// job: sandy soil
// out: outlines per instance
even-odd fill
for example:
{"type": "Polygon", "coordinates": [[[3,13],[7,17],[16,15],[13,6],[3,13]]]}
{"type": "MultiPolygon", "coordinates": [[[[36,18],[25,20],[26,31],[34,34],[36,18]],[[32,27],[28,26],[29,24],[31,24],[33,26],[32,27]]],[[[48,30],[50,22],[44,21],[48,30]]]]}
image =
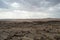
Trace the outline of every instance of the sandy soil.
{"type": "MultiPolygon", "coordinates": [[[[55,20],[41,21],[42,20],[38,21],[39,20],[33,21],[35,20],[31,21],[32,20],[26,21],[21,21],[23,22],[19,21],[18,22],[16,21],[4,21],[0,20],[0,40],[60,40],[60,21],[55,20]]],[[[45,18],[45,20],[46,20],[46,19],[45,18]]]]}

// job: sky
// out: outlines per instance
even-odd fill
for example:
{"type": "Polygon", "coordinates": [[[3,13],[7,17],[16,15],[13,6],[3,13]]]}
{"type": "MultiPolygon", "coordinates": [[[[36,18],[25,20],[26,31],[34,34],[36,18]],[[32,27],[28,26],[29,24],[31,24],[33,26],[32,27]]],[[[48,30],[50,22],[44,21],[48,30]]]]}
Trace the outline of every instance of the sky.
{"type": "Polygon", "coordinates": [[[34,19],[47,18],[60,18],[60,0],[0,0],[0,19],[34,19]]]}

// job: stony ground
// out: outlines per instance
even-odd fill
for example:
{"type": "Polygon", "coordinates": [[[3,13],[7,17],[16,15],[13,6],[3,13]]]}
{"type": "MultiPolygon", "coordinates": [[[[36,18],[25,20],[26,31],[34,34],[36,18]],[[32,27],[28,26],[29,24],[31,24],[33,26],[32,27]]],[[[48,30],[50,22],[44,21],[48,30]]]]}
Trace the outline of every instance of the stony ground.
{"type": "Polygon", "coordinates": [[[51,21],[43,22],[39,21],[27,22],[18,22],[4,21],[0,21],[0,40],[60,40],[60,21],[51,21]]]}

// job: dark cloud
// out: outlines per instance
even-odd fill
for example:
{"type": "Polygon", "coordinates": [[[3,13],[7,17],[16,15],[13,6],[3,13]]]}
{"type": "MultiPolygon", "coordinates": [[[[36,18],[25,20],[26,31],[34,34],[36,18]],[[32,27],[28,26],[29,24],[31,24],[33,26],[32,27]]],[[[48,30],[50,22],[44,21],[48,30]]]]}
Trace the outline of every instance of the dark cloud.
{"type": "Polygon", "coordinates": [[[47,1],[55,3],[60,3],[60,0],[45,0],[47,1]]]}
{"type": "MultiPolygon", "coordinates": [[[[36,8],[42,8],[40,7],[47,8],[52,7],[60,3],[60,0],[5,0],[7,2],[10,3],[16,2],[22,5],[23,5],[25,11],[26,10],[34,10],[35,9],[36,11],[36,8]]],[[[3,1],[1,0],[0,1],[0,8],[6,8],[10,6],[8,5],[3,2],[4,0],[3,1]]],[[[21,7],[22,7],[22,6],[21,5],[21,7]]],[[[43,10],[44,10],[44,9],[43,8],[43,10]]]]}
{"type": "Polygon", "coordinates": [[[0,1],[0,8],[8,8],[8,5],[1,0],[0,1]]]}

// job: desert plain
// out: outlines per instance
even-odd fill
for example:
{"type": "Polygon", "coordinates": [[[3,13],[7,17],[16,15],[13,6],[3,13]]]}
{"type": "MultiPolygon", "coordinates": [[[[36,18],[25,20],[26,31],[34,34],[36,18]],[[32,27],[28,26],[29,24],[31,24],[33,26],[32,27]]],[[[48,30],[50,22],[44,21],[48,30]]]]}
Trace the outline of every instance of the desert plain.
{"type": "Polygon", "coordinates": [[[0,22],[0,40],[60,40],[60,19],[1,19],[0,22]]]}

